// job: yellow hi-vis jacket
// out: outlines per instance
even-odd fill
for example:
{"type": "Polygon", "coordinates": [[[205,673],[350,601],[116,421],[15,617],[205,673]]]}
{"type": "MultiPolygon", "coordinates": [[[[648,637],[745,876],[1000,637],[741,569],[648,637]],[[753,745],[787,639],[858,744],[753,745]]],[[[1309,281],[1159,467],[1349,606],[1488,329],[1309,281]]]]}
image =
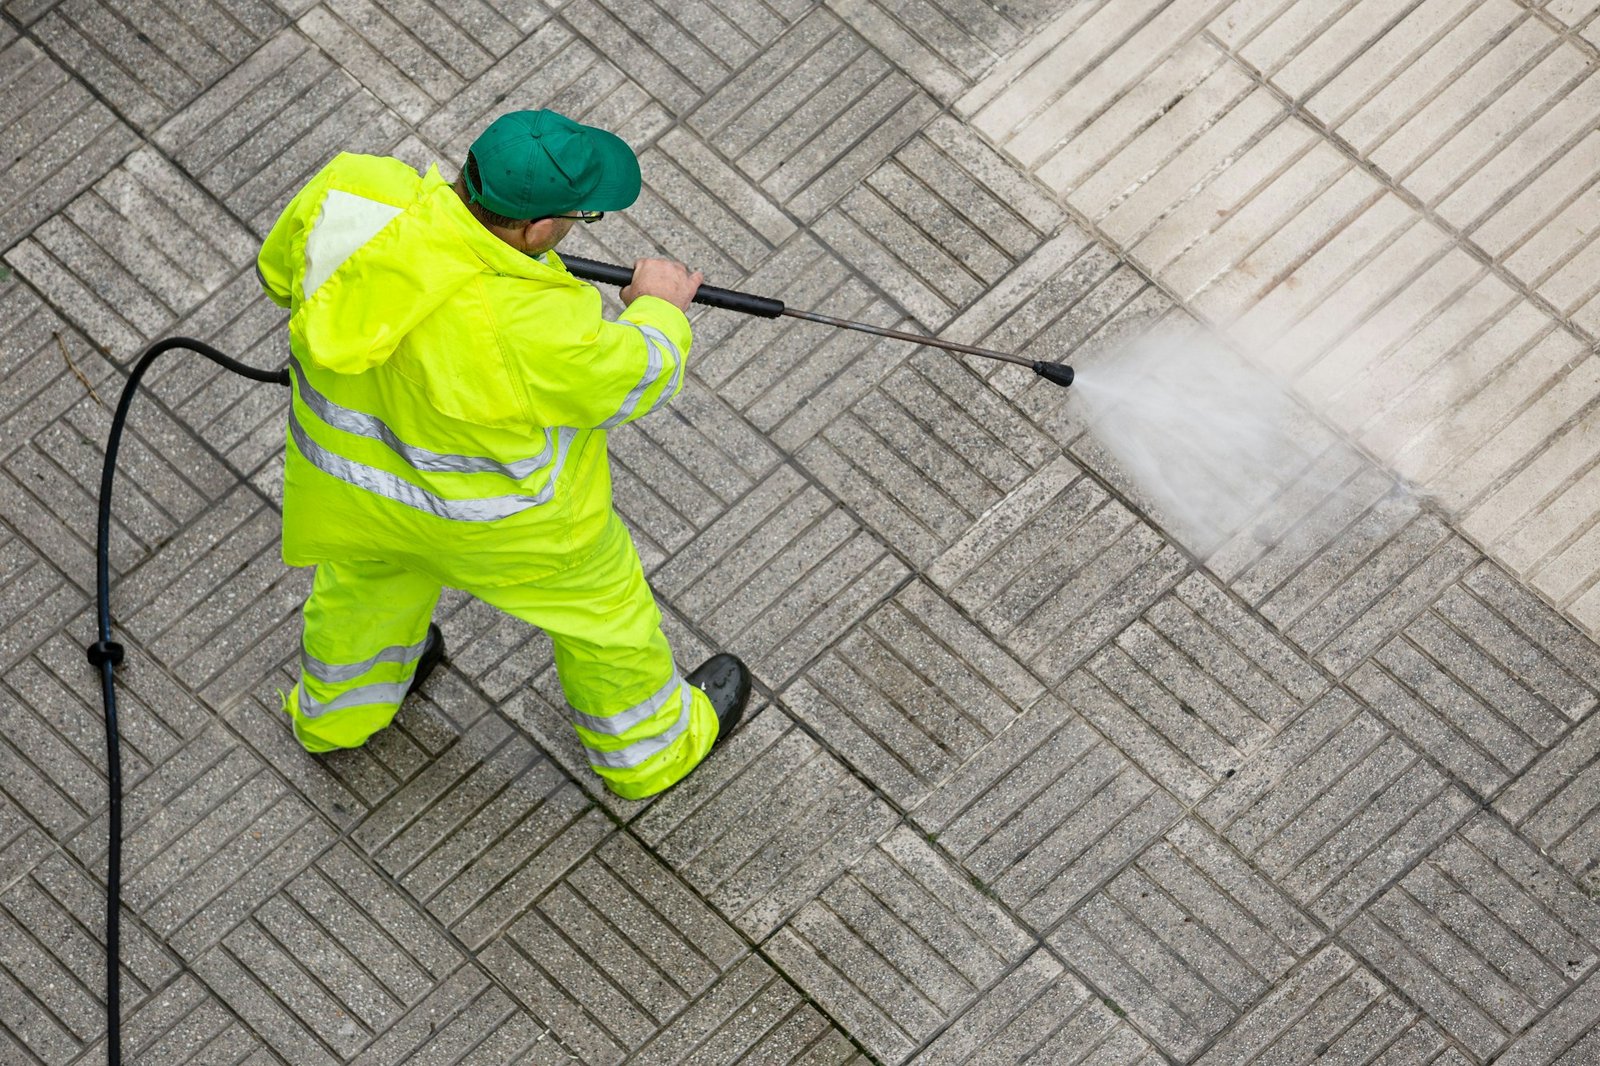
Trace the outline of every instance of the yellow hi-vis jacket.
{"type": "Polygon", "coordinates": [[[422,177],[398,160],[341,153],[292,199],[265,240],[257,264],[269,297],[290,310],[292,400],[285,469],[283,558],[291,566],[340,559],[385,559],[437,577],[445,584],[511,584],[553,573],[599,542],[612,510],[605,430],[657,409],[680,389],[691,335],[685,314],[665,300],[640,296],[617,322],[604,320],[598,291],[567,272],[553,252],[540,259],[518,253],[479,224],[435,167],[422,177]]]}

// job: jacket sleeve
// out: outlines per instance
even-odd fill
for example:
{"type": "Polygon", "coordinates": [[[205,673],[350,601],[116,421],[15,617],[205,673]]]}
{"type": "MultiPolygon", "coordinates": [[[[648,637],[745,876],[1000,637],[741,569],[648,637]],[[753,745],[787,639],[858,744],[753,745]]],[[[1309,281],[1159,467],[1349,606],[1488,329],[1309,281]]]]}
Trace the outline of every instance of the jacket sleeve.
{"type": "Polygon", "coordinates": [[[583,312],[567,320],[572,330],[544,328],[537,352],[523,363],[529,368],[526,383],[528,403],[535,421],[547,425],[608,429],[636,419],[664,406],[681,388],[692,334],[686,315],[671,303],[648,295],[636,299],[615,322],[602,318],[598,293],[588,288],[583,312]]]}
{"type": "Polygon", "coordinates": [[[281,307],[288,308],[292,305],[295,279],[303,274],[303,261],[307,226],[315,219],[314,205],[320,203],[328,184],[330,163],[293,197],[280,214],[266,238],[257,257],[257,275],[267,296],[281,307]]]}

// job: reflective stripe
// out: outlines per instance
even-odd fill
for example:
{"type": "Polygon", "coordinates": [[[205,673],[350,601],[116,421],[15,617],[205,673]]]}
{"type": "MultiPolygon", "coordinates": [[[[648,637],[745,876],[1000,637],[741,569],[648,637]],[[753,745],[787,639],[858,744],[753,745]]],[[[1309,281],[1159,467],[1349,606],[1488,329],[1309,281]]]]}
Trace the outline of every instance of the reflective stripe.
{"type": "Polygon", "coordinates": [[[291,405],[289,415],[290,433],[300,451],[313,466],[332,477],[364,490],[443,519],[458,521],[493,521],[510,517],[532,507],[541,505],[551,500],[571,442],[576,431],[568,427],[558,427],[557,454],[547,482],[535,495],[507,495],[458,500],[444,498],[391,473],[339,455],[321,446],[307,435],[291,405]]]}
{"type": "Polygon", "coordinates": [[[594,716],[568,706],[569,714],[573,724],[594,732],[612,736],[619,736],[661,711],[667,704],[683,681],[676,669],[669,682],[645,701],[612,716],[594,716]]]}
{"type": "Polygon", "coordinates": [[[329,664],[302,651],[301,662],[302,670],[318,681],[330,684],[339,684],[353,680],[380,663],[413,663],[419,659],[427,643],[427,636],[423,640],[410,646],[393,646],[387,647],[365,661],[352,664],[329,664]]]}
{"type": "Polygon", "coordinates": [[[299,685],[298,702],[301,715],[308,718],[315,718],[327,713],[352,707],[376,704],[398,704],[405,698],[411,681],[371,684],[352,689],[325,703],[319,703],[310,696],[302,678],[299,685]]]}
{"type": "Polygon", "coordinates": [[[303,298],[307,299],[352,255],[402,212],[402,208],[334,188],[326,193],[306,241],[305,250],[306,271],[302,281],[303,298]]]}
{"type": "Polygon", "coordinates": [[[547,463],[551,452],[551,430],[545,429],[545,445],[537,455],[507,463],[484,457],[439,453],[403,442],[382,420],[375,416],[338,405],[312,387],[297,359],[291,357],[289,365],[297,380],[301,398],[316,415],[333,428],[378,441],[386,445],[413,468],[422,471],[454,473],[496,473],[515,480],[521,480],[536,472],[547,463]]]}
{"type": "Polygon", "coordinates": [[[674,363],[673,378],[662,394],[663,401],[675,392],[683,371],[683,362],[678,348],[658,328],[619,320],[619,324],[631,326],[640,331],[646,341],[648,352],[648,364],[644,375],[625,398],[618,412],[600,424],[599,428],[608,429],[625,421],[632,416],[642,396],[660,378],[664,363],[664,350],[671,352],[674,363]]]}
{"type": "Polygon", "coordinates": [[[640,740],[615,751],[600,751],[584,746],[591,765],[617,769],[627,769],[636,767],[667,748],[687,729],[691,715],[692,700],[686,684],[681,689],[681,711],[676,723],[664,733],[640,740]]]}

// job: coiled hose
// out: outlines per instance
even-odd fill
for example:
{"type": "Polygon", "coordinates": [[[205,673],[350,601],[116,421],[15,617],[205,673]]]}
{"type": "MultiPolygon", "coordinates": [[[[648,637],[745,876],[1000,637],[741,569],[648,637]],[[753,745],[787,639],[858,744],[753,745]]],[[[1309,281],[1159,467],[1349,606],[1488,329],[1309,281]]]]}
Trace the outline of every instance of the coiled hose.
{"type": "Polygon", "coordinates": [[[109,598],[109,535],[112,491],[120,439],[131,403],[146,369],[162,354],[177,347],[194,351],[227,370],[258,382],[289,385],[288,370],[266,371],[240,363],[200,340],[184,337],[170,337],[153,342],[140,353],[124,387],[109,429],[99,492],[97,520],[96,581],[98,640],[85,648],[88,660],[100,672],[108,753],[107,766],[109,795],[106,926],[106,952],[107,1059],[109,1066],[120,1066],[120,895],[122,830],[120,749],[113,673],[125,656],[122,645],[112,640],[109,598]]]}

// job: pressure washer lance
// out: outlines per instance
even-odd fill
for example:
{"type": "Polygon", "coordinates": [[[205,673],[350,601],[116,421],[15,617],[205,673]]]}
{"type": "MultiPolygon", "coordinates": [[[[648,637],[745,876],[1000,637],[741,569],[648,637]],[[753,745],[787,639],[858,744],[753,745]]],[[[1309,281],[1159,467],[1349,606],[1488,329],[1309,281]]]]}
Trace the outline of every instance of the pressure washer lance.
{"type": "MultiPolygon", "coordinates": [[[[733,290],[702,285],[693,299],[696,303],[765,318],[785,316],[938,348],[954,352],[1013,363],[1028,367],[1041,377],[1063,387],[1070,386],[1074,379],[1074,370],[1068,365],[1030,359],[1020,356],[808,311],[787,308],[783,301],[733,290]]],[[[564,254],[561,260],[573,275],[588,281],[625,287],[632,282],[633,268],[564,254]]]]}

